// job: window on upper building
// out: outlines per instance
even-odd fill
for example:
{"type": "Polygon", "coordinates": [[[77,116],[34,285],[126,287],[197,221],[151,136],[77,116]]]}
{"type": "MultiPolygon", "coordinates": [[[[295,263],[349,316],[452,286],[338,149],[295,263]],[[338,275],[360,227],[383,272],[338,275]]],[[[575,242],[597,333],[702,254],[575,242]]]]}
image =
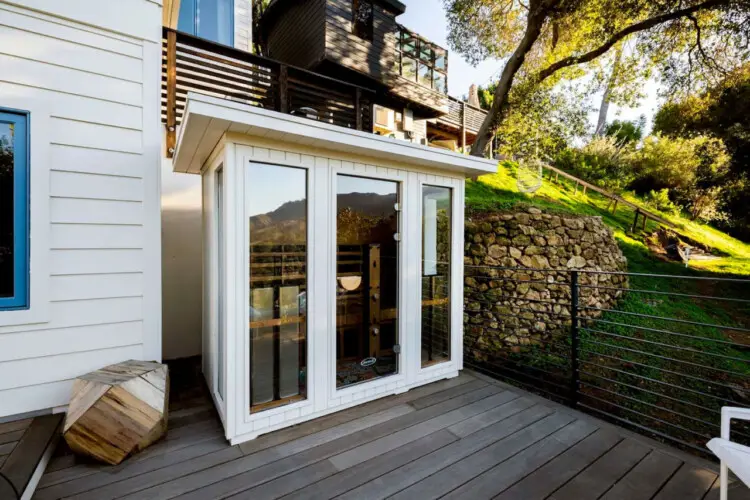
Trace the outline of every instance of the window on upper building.
{"type": "Polygon", "coordinates": [[[234,14],[233,10],[234,0],[181,0],[178,19],[178,30],[186,33],[229,46],[234,46],[234,14]]]}
{"type": "Polygon", "coordinates": [[[28,193],[29,141],[28,114],[8,111],[0,109],[0,310],[21,309],[28,308],[29,304],[28,295],[29,261],[28,244],[29,240],[28,207],[29,197],[28,193]]]}
{"type": "Polygon", "coordinates": [[[371,40],[373,39],[373,5],[372,0],[353,0],[352,5],[352,25],[353,33],[357,36],[364,39],[371,40]]]}
{"type": "Polygon", "coordinates": [[[405,29],[401,28],[398,41],[398,54],[400,73],[406,79],[413,81],[442,93],[447,93],[447,51],[440,47],[421,38],[405,29]]]}

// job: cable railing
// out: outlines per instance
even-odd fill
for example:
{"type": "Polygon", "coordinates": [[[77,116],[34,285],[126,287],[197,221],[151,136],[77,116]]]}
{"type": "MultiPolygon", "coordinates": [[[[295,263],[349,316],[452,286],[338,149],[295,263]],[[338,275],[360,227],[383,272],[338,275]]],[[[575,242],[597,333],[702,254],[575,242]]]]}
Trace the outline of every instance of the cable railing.
{"type": "MultiPolygon", "coordinates": [[[[701,276],[688,276],[559,269],[533,269],[466,265],[465,270],[465,365],[565,404],[704,456],[710,456],[704,444],[719,433],[721,406],[750,407],[750,280],[701,276]]],[[[750,443],[750,428],[739,424],[732,438],[750,443]]]]}

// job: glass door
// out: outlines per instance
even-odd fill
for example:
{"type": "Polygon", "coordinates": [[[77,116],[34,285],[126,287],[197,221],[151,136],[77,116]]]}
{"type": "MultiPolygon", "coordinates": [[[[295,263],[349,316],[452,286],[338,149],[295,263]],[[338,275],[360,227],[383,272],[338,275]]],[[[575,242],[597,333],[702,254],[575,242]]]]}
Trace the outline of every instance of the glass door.
{"type": "Polygon", "coordinates": [[[251,413],[300,401],[307,398],[307,294],[307,170],[276,165],[250,164],[247,197],[249,212],[250,301],[249,306],[250,366],[250,385],[251,413]]]}
{"type": "Polygon", "coordinates": [[[340,388],[398,373],[398,351],[399,246],[398,242],[399,222],[398,206],[399,198],[399,183],[391,181],[339,174],[337,178],[336,227],[336,387],[340,388]]]}

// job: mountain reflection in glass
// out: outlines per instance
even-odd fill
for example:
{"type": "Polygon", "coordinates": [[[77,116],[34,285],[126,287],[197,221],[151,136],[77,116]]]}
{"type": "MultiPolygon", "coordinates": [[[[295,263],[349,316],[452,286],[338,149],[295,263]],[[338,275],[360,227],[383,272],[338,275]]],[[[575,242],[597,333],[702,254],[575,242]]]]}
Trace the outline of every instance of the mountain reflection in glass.
{"type": "Polygon", "coordinates": [[[450,360],[451,334],[450,298],[451,250],[451,188],[423,185],[422,190],[422,300],[421,323],[421,363],[423,367],[450,360]]]}
{"type": "Polygon", "coordinates": [[[399,218],[396,206],[399,199],[399,186],[397,182],[344,175],[337,175],[336,225],[337,248],[336,313],[336,386],[343,387],[396,373],[398,369],[398,351],[395,347],[398,342],[398,242],[394,239],[399,230],[399,218]]]}
{"type": "Polygon", "coordinates": [[[303,169],[273,165],[251,164],[248,169],[249,241],[250,288],[249,321],[251,371],[250,380],[251,411],[257,411],[301,400],[306,397],[306,350],[307,172],[303,169]]]}

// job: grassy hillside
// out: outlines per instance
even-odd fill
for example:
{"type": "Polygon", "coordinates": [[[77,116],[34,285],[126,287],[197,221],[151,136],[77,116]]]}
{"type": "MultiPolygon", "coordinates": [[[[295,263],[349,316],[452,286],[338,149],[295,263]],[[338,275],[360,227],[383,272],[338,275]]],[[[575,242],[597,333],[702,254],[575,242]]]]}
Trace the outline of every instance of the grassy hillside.
{"type": "MultiPolygon", "coordinates": [[[[719,409],[722,404],[750,405],[750,334],[734,328],[750,328],[750,286],[745,282],[686,279],[631,275],[629,292],[624,295],[615,308],[604,313],[597,322],[583,322],[579,339],[581,348],[580,361],[585,371],[586,392],[596,398],[583,401],[626,422],[655,429],[654,437],[673,436],[693,450],[702,450],[707,437],[717,435],[719,409]]],[[[635,210],[620,206],[616,214],[606,211],[607,199],[595,193],[584,196],[580,190],[574,195],[574,185],[562,180],[557,184],[545,179],[541,188],[532,196],[518,192],[513,166],[503,165],[497,174],[483,176],[466,186],[467,216],[477,211],[511,209],[516,206],[532,205],[551,212],[601,216],[612,229],[620,247],[627,258],[629,271],[635,273],[743,278],[750,278],[750,246],[708,226],[677,217],[664,216],[672,221],[682,236],[709,246],[724,257],[713,261],[692,262],[689,269],[654,252],[649,245],[649,237],[658,227],[650,221],[645,232],[629,233],[635,210]]],[[[538,368],[554,373],[547,345],[508,354],[509,359],[516,359],[516,366],[528,366],[532,376],[538,368]]],[[[628,196],[629,202],[642,203],[633,196],[628,196]]]]}
{"type": "MultiPolygon", "coordinates": [[[[573,184],[562,178],[556,183],[545,179],[541,188],[532,195],[518,192],[514,166],[502,163],[497,174],[481,176],[477,181],[468,181],[466,189],[467,212],[503,209],[510,209],[517,205],[533,205],[549,211],[601,216],[606,224],[612,228],[621,248],[630,261],[630,272],[667,272],[671,274],[685,274],[687,270],[680,264],[665,262],[648,249],[647,239],[659,226],[650,220],[644,232],[628,233],[634,217],[634,210],[629,207],[620,206],[615,214],[606,210],[609,199],[592,192],[583,195],[581,188],[575,193],[573,184]]],[[[722,258],[706,261],[692,261],[690,267],[694,270],[718,273],[750,276],[750,246],[709,226],[680,217],[660,214],[665,218],[673,222],[678,233],[685,237],[699,242],[713,249],[722,258]]],[[[656,211],[647,207],[634,195],[627,194],[623,197],[652,211],[656,211]]]]}

